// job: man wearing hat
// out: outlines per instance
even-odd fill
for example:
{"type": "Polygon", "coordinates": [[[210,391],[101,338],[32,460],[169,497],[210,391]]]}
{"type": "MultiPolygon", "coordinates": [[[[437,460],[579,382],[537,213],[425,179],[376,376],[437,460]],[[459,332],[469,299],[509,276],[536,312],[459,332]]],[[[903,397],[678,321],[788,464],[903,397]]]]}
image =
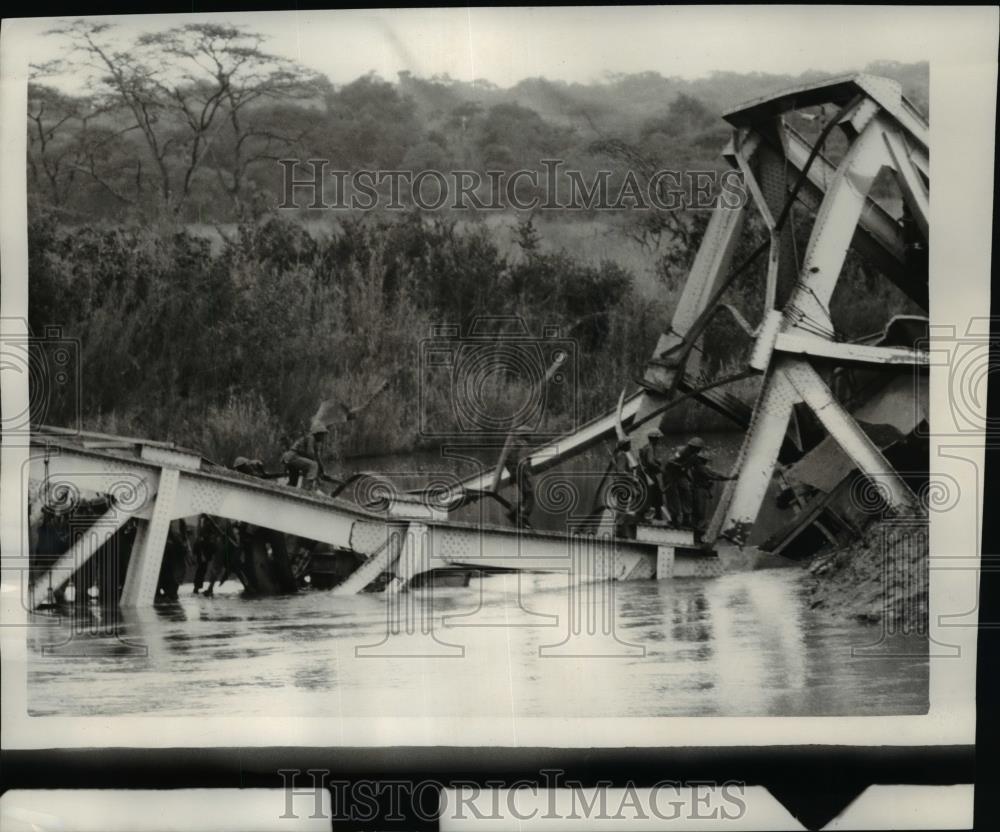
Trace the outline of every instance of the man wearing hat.
{"type": "Polygon", "coordinates": [[[527,454],[528,446],[522,439],[516,439],[510,448],[504,462],[504,467],[512,483],[516,484],[517,490],[517,501],[515,506],[507,512],[508,518],[520,528],[531,528],[530,517],[535,505],[534,485],[532,479],[530,461],[527,454]]]}
{"type": "Polygon", "coordinates": [[[693,482],[691,473],[699,454],[703,452],[705,446],[701,437],[693,437],[668,460],[664,466],[663,478],[666,503],[674,528],[695,528],[693,482]]]}
{"type": "Polygon", "coordinates": [[[700,540],[707,526],[708,512],[708,507],[713,494],[715,482],[731,480],[735,478],[720,473],[711,468],[708,463],[709,456],[702,442],[694,454],[692,462],[688,470],[691,484],[692,504],[691,525],[695,532],[695,539],[700,540]]]}
{"type": "Polygon", "coordinates": [[[322,457],[323,445],[328,433],[328,427],[322,422],[314,421],[308,433],[298,438],[280,459],[289,473],[289,484],[294,485],[302,477],[302,487],[306,490],[315,490],[319,476],[323,474],[322,457]]]}
{"type": "Polygon", "coordinates": [[[659,429],[654,429],[647,434],[647,444],[640,449],[638,456],[638,462],[650,481],[649,492],[645,505],[653,509],[654,518],[661,519],[665,517],[663,482],[664,454],[662,441],[663,435],[659,429]]]}
{"type": "Polygon", "coordinates": [[[252,459],[242,456],[237,456],[232,466],[233,470],[246,475],[264,478],[266,475],[265,469],[262,461],[258,459],[252,459]]]}

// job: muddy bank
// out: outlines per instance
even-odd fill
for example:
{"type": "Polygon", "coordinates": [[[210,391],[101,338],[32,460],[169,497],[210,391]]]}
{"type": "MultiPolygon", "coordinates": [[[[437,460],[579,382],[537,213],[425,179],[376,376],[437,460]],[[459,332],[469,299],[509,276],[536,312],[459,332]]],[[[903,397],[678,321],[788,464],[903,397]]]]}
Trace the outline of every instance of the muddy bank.
{"type": "Polygon", "coordinates": [[[883,623],[894,632],[927,633],[928,597],[928,538],[926,525],[917,526],[886,521],[874,524],[865,531],[864,538],[849,546],[818,554],[809,565],[811,607],[861,622],[874,624],[883,623]]]}

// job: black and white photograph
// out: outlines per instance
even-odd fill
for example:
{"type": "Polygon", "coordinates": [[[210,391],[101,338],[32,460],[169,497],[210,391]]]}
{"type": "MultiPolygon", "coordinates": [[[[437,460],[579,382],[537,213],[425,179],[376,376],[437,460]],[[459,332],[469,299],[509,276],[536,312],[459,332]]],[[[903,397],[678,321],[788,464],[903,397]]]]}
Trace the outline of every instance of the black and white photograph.
{"type": "Polygon", "coordinates": [[[3,21],[3,582],[5,746],[399,745],[562,746],[881,744],[965,745],[974,742],[977,606],[990,339],[989,284],[996,88],[997,9],[652,6],[308,11],[57,17],[3,21]]]}

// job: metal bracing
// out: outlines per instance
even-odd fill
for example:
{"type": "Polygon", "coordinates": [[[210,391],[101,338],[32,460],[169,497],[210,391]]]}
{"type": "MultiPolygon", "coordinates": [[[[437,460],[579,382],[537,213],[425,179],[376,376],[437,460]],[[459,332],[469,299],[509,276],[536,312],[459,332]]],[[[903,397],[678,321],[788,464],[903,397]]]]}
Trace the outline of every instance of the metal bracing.
{"type": "Polygon", "coordinates": [[[929,366],[930,356],[926,351],[911,348],[874,346],[847,342],[836,342],[812,335],[805,335],[794,332],[777,333],[774,350],[786,354],[833,360],[839,363],[857,363],[910,366],[929,366]]]}
{"type": "Polygon", "coordinates": [[[888,130],[883,137],[898,175],[898,180],[905,199],[913,217],[925,238],[929,238],[929,191],[913,158],[913,154],[902,137],[888,130]]]}
{"type": "Polygon", "coordinates": [[[68,551],[62,554],[51,568],[37,577],[32,583],[31,590],[33,597],[37,598],[39,592],[50,587],[56,592],[66,584],[73,574],[90,560],[128,520],[135,516],[134,511],[118,508],[112,505],[105,514],[93,522],[91,526],[79,534],[68,551]]]}
{"type": "MultiPolygon", "coordinates": [[[[744,177],[744,183],[750,192],[756,207],[770,234],[768,258],[763,308],[765,314],[775,306],[777,295],[781,257],[782,241],[788,237],[788,230],[777,228],[776,218],[771,205],[777,201],[772,197],[776,190],[783,195],[785,185],[783,171],[779,170],[780,182],[777,189],[772,186],[769,190],[770,200],[766,197],[751,167],[748,156],[757,150],[761,141],[754,135],[752,141],[744,141],[734,150],[732,157],[744,177]]],[[[775,171],[770,161],[763,151],[760,155],[761,168],[775,171]]],[[[779,202],[776,207],[779,212],[781,207],[779,202]]],[[[772,172],[770,179],[775,178],[772,172]]]]}
{"type": "Polygon", "coordinates": [[[787,323],[793,327],[818,329],[833,335],[833,325],[830,317],[829,304],[841,273],[847,252],[866,203],[868,193],[880,169],[891,162],[883,138],[885,123],[880,117],[869,120],[849,148],[817,213],[797,286],[785,308],[787,323]]]}
{"type": "MultiPolygon", "coordinates": [[[[851,143],[836,170],[789,127],[781,131],[786,158],[794,170],[801,173],[811,155],[815,156],[803,194],[817,214],[795,290],[782,310],[780,331],[775,338],[772,327],[761,325],[750,363],[757,369],[767,369],[750,428],[733,470],[735,481],[727,484],[705,537],[711,543],[721,534],[742,545],[746,542],[775,470],[781,438],[785,435],[795,402],[804,401],[861,472],[877,485],[890,507],[915,507],[915,498],[875,445],[833,395],[808,359],[891,366],[928,366],[928,355],[920,350],[836,342],[829,307],[849,247],[859,239],[893,265],[903,265],[904,251],[901,228],[868,195],[874,181],[882,167],[894,168],[920,230],[926,235],[927,191],[923,176],[926,169],[926,136],[893,87],[870,79],[859,86],[867,95],[852,99],[840,122],[851,143]]],[[[747,157],[740,155],[740,144],[761,153],[776,116],[795,105],[794,96],[766,101],[729,118],[737,128],[730,155],[745,176],[766,225],[773,229],[773,208],[759,204],[764,201],[747,157]]],[[[850,83],[836,90],[835,102],[849,101],[850,83]]],[[[926,286],[905,286],[911,297],[926,297],[926,286]]],[[[773,297],[773,261],[764,290],[766,299],[773,297]]],[[[808,95],[822,101],[823,88],[809,88],[808,95]]],[[[777,243],[771,239],[772,260],[777,243]]]]}
{"type": "MultiPolygon", "coordinates": [[[[869,196],[866,200],[865,207],[858,224],[859,231],[892,258],[899,266],[903,266],[905,245],[901,230],[892,216],[874,199],[869,196]]],[[[828,185],[835,177],[836,167],[820,153],[807,173],[805,188],[800,193],[808,207],[817,208],[825,196],[828,185]]],[[[796,176],[801,172],[812,150],[805,139],[787,123],[783,127],[784,146],[787,152],[786,163],[796,176]]]]}
{"type": "Polygon", "coordinates": [[[356,570],[343,582],[333,589],[333,594],[340,595],[352,595],[360,593],[383,573],[393,568],[402,550],[408,524],[385,524],[385,542],[356,570]]]}
{"type": "MultiPolygon", "coordinates": [[[[925,309],[928,302],[926,282],[920,282],[906,267],[905,243],[902,230],[896,220],[876,201],[869,196],[850,245],[863,257],[877,268],[901,290],[925,309]]],[[[809,210],[815,214],[825,197],[827,183],[833,180],[836,168],[820,154],[816,158],[808,172],[806,182],[798,195],[798,200],[809,210]]],[[[803,138],[789,126],[785,124],[784,133],[788,166],[798,175],[810,153],[810,148],[803,138]]]]}
{"type": "MultiPolygon", "coordinates": [[[[737,243],[745,222],[746,207],[729,208],[720,201],[714,209],[674,312],[669,330],[661,336],[653,352],[654,361],[646,366],[645,381],[654,387],[666,390],[672,386],[675,373],[668,367],[655,363],[655,359],[664,355],[677,346],[705,309],[719,285],[728,272],[737,243]]],[[[646,395],[640,405],[638,418],[642,418],[659,404],[655,397],[646,395]]],[[[698,367],[697,353],[692,353],[685,370],[692,375],[697,375],[698,367]]]]}
{"type": "MultiPolygon", "coordinates": [[[[432,530],[422,523],[409,523],[400,537],[399,553],[394,562],[394,579],[387,587],[387,592],[394,593],[405,589],[416,576],[433,570],[433,552],[431,540],[432,530]]],[[[429,616],[430,612],[427,605],[412,601],[419,616],[409,615],[404,618],[410,628],[418,617],[429,616]]],[[[428,629],[429,622],[423,623],[428,629]]]]}
{"type": "Polygon", "coordinates": [[[765,197],[750,164],[750,158],[754,156],[761,142],[759,134],[742,131],[738,131],[732,143],[732,148],[725,155],[737,166],[744,176],[744,185],[748,188],[755,205],[768,229],[773,230],[776,224],[776,218],[772,212],[768,201],[765,197]]]}
{"type": "MultiPolygon", "coordinates": [[[[760,183],[760,191],[769,209],[764,217],[770,236],[768,261],[762,308],[762,315],[783,304],[787,298],[796,279],[797,271],[792,222],[785,221],[781,229],[777,228],[777,223],[785,208],[789,191],[798,173],[787,165],[783,149],[762,140],[751,162],[760,183]]],[[[767,133],[775,132],[769,124],[764,128],[767,133]]]]}
{"type": "Polygon", "coordinates": [[[801,398],[817,416],[829,433],[851,459],[860,471],[874,483],[891,509],[905,508],[915,509],[919,506],[916,498],[878,448],[837,400],[814,368],[806,361],[798,359],[783,359],[782,366],[786,376],[801,398]]]}
{"type": "MultiPolygon", "coordinates": [[[[671,321],[671,330],[675,335],[684,336],[705,308],[718,285],[727,273],[746,218],[746,209],[729,207],[720,202],[713,211],[671,321]]],[[[658,355],[664,351],[658,347],[653,354],[658,355]]]]}

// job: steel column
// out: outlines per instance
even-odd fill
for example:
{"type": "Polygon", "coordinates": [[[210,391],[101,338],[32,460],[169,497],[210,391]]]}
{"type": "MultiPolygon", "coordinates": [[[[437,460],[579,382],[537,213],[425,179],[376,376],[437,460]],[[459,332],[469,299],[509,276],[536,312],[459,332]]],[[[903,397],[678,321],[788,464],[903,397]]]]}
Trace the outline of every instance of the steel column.
{"type": "Polygon", "coordinates": [[[152,514],[147,527],[140,526],[134,541],[120,604],[125,607],[135,607],[154,604],[161,566],[180,479],[180,470],[171,468],[163,468],[160,473],[158,490],[154,502],[152,514]]]}
{"type": "Polygon", "coordinates": [[[754,420],[748,432],[733,470],[738,480],[728,483],[707,530],[706,539],[713,542],[720,534],[742,546],[747,540],[771,481],[781,446],[784,440],[793,405],[798,398],[795,390],[782,370],[783,361],[777,361],[762,387],[756,403],[754,420]]]}

